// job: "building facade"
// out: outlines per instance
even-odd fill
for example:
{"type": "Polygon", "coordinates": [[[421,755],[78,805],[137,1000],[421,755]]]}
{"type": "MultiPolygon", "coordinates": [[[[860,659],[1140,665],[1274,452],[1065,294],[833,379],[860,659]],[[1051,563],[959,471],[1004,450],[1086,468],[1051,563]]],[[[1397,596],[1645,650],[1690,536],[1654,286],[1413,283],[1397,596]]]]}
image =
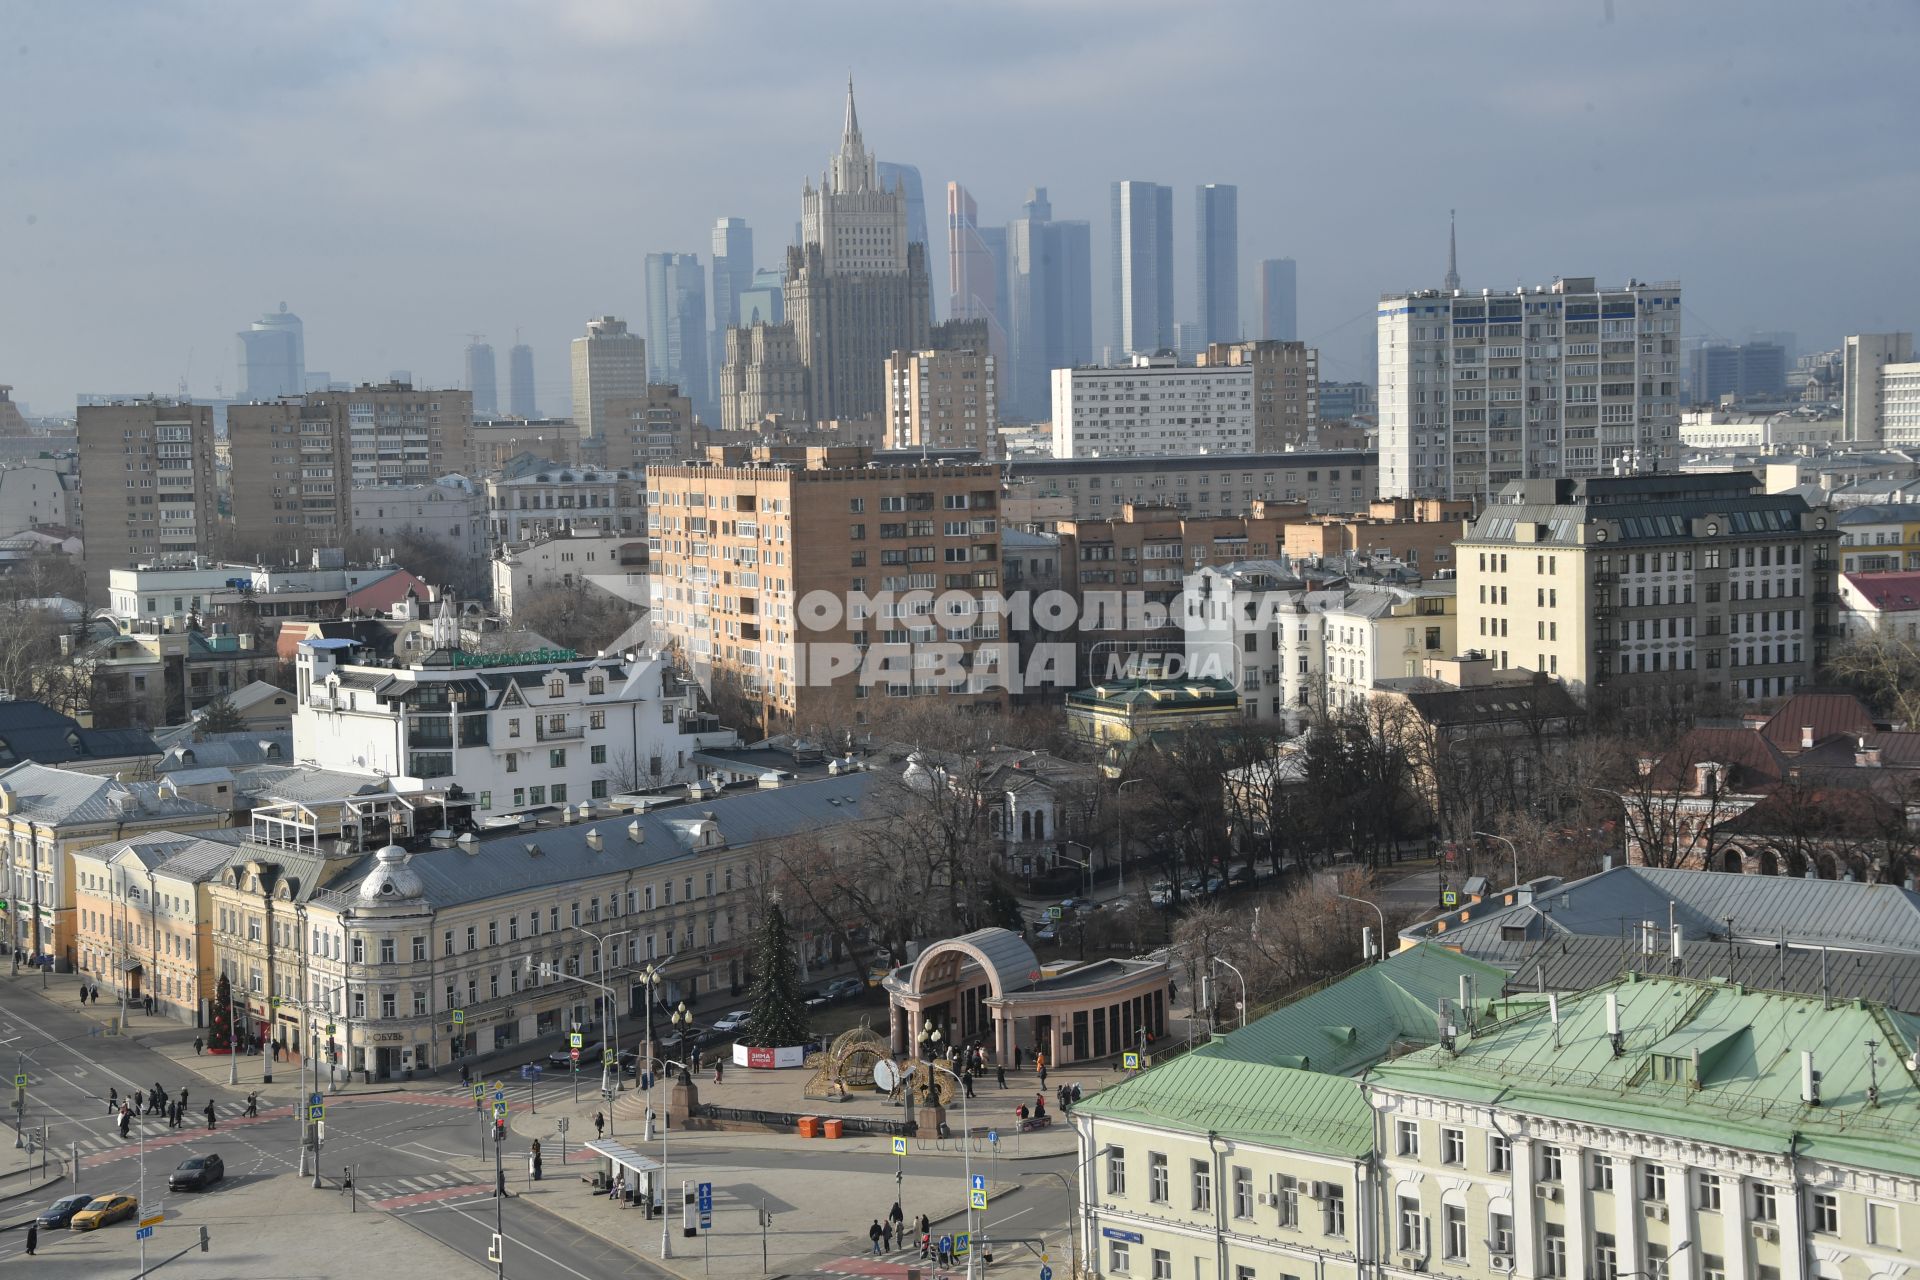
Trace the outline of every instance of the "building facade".
{"type": "Polygon", "coordinates": [[[1254,371],[1249,365],[1190,366],[1169,355],[1135,355],[1126,367],[1053,370],[1053,456],[1057,459],[1138,455],[1212,455],[1256,453],[1254,371]]]}
{"type": "Polygon", "coordinates": [[[1118,517],[1126,503],[1170,505],[1192,516],[1248,515],[1256,502],[1305,502],[1310,512],[1364,512],[1376,493],[1377,455],[1371,451],[1302,452],[1237,455],[1152,455],[1087,458],[1017,458],[1006,464],[1008,520],[1021,524],[1118,517]]]}
{"type": "Polygon", "coordinates": [[[104,599],[109,570],[132,566],[167,553],[204,553],[218,548],[224,531],[219,515],[212,409],[186,403],[151,400],[103,405],[82,405],[78,411],[79,476],[85,500],[85,561],[90,599],[104,599]]]}
{"type": "Polygon", "coordinates": [[[812,419],[829,420],[883,416],[887,405],[883,363],[894,350],[917,350],[928,346],[931,304],[925,240],[910,239],[906,191],[881,184],[874,158],[863,145],[850,81],[841,143],[817,189],[809,180],[802,195],[802,244],[789,249],[784,304],[809,375],[812,419]]]}
{"type": "Polygon", "coordinates": [[[242,400],[267,400],[300,395],[307,391],[304,358],[304,328],[301,319],[281,303],[278,312],[269,312],[236,336],[241,394],[242,400]]]}
{"type": "Polygon", "coordinates": [[[1109,361],[1174,349],[1173,188],[1149,182],[1123,179],[1110,185],[1111,295],[1109,361]]]}
{"type": "Polygon", "coordinates": [[[1889,447],[1910,450],[1920,446],[1920,362],[1888,363],[1882,368],[1880,418],[1885,441],[1889,447]]]}
{"type": "Polygon", "coordinates": [[[758,322],[727,330],[725,362],[721,373],[720,416],[723,430],[730,432],[753,430],[773,416],[797,425],[810,422],[810,375],[793,324],[758,322]]]}
{"type": "Polygon", "coordinates": [[[156,1014],[197,1026],[206,1025],[214,992],[214,964],[210,938],[207,885],[231,857],[235,844],[165,830],[131,839],[77,849],[71,855],[75,890],[76,968],[106,990],[108,999],[135,1009],[151,996],[156,1014]]]}
{"type": "Polygon", "coordinates": [[[1004,307],[1006,288],[1005,262],[1006,237],[1003,228],[981,228],[974,199],[959,182],[949,182],[947,190],[948,254],[948,320],[974,320],[986,325],[988,352],[1004,367],[1008,349],[1004,307]]]}
{"type": "Polygon", "coordinates": [[[470,391],[416,388],[408,381],[396,379],[385,383],[362,385],[348,392],[327,391],[307,394],[304,402],[309,409],[333,412],[336,405],[345,404],[353,485],[429,482],[450,473],[466,473],[473,465],[469,430],[473,415],[470,391]]]}
{"type": "Polygon", "coordinates": [[[626,468],[571,467],[535,459],[523,459],[521,463],[488,478],[485,486],[490,537],[497,543],[522,541],[536,534],[574,531],[636,534],[644,530],[646,503],[644,473],[626,468]]]}
{"type": "Polygon", "coordinates": [[[393,545],[385,540],[403,537],[419,538],[461,557],[478,557],[486,553],[488,524],[487,495],[454,485],[418,484],[381,486],[354,490],[351,495],[352,529],[362,537],[373,540],[375,546],[393,545]]]}
{"type": "Polygon", "coordinates": [[[983,459],[997,460],[1001,453],[997,426],[998,364],[991,350],[970,346],[965,349],[894,352],[887,360],[889,447],[896,449],[927,447],[977,450],[983,459]]]}
{"type": "Polygon", "coordinates": [[[1245,367],[1253,372],[1254,452],[1273,453],[1306,447],[1318,422],[1318,351],[1301,343],[1262,340],[1212,344],[1199,359],[1207,367],[1245,367]]]}
{"type": "Polygon", "coordinates": [[[647,576],[649,561],[645,534],[581,530],[536,533],[523,540],[504,542],[497,547],[490,562],[493,605],[502,617],[512,618],[543,593],[554,590],[567,591],[589,585],[610,590],[641,612],[649,595],[647,576]]]}
{"type": "Polygon", "coordinates": [[[315,403],[297,397],[274,402],[230,405],[226,416],[233,545],[255,555],[339,546],[353,530],[351,496],[355,488],[347,401],[322,397],[315,403]]]}
{"type": "Polygon", "coordinates": [[[508,397],[508,412],[517,418],[532,419],[539,417],[535,388],[533,352],[530,346],[516,342],[509,354],[508,397]]]}
{"type": "Polygon", "coordinates": [[[466,388],[472,397],[472,412],[478,416],[490,417],[498,413],[498,383],[494,351],[490,344],[475,340],[465,350],[466,388]]]}
{"type": "Polygon", "coordinates": [[[1297,266],[1293,258],[1265,259],[1260,264],[1259,302],[1261,322],[1259,337],[1266,340],[1293,341],[1298,340],[1297,266]]]}
{"type": "Polygon", "coordinates": [[[1012,419],[1031,422],[1044,421],[1051,407],[1051,370],[1087,366],[1093,359],[1090,227],[1086,221],[1055,220],[1045,187],[1032,188],[1018,218],[1006,227],[1006,270],[1008,365],[1003,371],[1003,413],[1012,419]]]}
{"type": "Polygon", "coordinates": [[[613,397],[643,397],[649,380],[645,339],[629,332],[625,321],[609,314],[589,321],[586,335],[572,340],[571,350],[573,419],[586,437],[603,434],[606,400],[613,397]]]}
{"type": "Polygon", "coordinates": [[[1240,314],[1239,291],[1237,185],[1209,183],[1195,188],[1195,275],[1198,317],[1204,343],[1234,343],[1244,337],[1240,314]]]}
{"type": "Polygon", "coordinates": [[[682,388],[693,402],[709,412],[708,314],[705,271],[697,254],[673,253],[651,253],[645,259],[648,318],[648,383],[669,384],[682,388]]]}
{"type": "Polygon", "coordinates": [[[1381,496],[1491,497],[1515,479],[1593,476],[1664,469],[1675,456],[1682,383],[1681,292],[1678,282],[1599,287],[1593,277],[1567,277],[1546,286],[1474,295],[1431,290],[1383,297],[1378,313],[1381,496]]]}
{"type": "Polygon", "coordinates": [[[1459,646],[1487,651],[1501,668],[1520,667],[1560,678],[1577,697],[1605,690],[1625,701],[1779,697],[1811,681],[1839,630],[1834,591],[1836,533],[1830,509],[1810,507],[1799,494],[1766,495],[1749,472],[1511,483],[1458,543],[1459,646]]]}
{"type": "Polygon", "coordinates": [[[1889,366],[1899,366],[1913,362],[1913,335],[1909,332],[1880,333],[1848,335],[1844,343],[1840,376],[1841,407],[1846,439],[1851,442],[1867,444],[1887,443],[1885,416],[1885,380],[1889,366]]]}
{"type": "Polygon", "coordinates": [[[995,601],[1001,588],[998,469],[992,465],[875,460],[870,449],[766,447],[710,449],[705,464],[648,468],[652,619],[657,637],[692,664],[732,679],[763,708],[765,718],[800,730],[867,723],[867,700],[930,696],[986,711],[1006,705],[1010,645],[995,601]]]}

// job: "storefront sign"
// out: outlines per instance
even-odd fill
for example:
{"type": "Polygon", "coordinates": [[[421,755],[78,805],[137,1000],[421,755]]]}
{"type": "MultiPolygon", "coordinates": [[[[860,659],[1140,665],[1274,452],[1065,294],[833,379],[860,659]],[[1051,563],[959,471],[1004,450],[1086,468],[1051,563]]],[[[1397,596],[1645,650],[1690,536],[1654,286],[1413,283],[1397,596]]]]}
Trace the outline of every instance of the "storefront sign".
{"type": "Polygon", "coordinates": [[[534,650],[510,653],[476,654],[455,650],[452,655],[452,665],[457,668],[487,668],[511,666],[549,665],[580,660],[578,652],[572,649],[542,648],[534,650]]]}
{"type": "Polygon", "coordinates": [[[404,1040],[404,1033],[394,1032],[372,1034],[370,1038],[373,1042],[381,1043],[396,1042],[404,1040]]]}

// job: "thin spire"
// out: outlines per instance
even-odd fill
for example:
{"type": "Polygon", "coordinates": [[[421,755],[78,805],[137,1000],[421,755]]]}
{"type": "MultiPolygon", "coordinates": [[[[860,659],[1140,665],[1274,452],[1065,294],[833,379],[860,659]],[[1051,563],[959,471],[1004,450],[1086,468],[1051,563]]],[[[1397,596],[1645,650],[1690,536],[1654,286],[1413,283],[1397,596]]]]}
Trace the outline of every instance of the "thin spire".
{"type": "Polygon", "coordinates": [[[843,127],[843,144],[847,142],[859,142],[859,129],[855,104],[853,80],[851,72],[849,72],[845,116],[843,127]]]}
{"type": "MultiPolygon", "coordinates": [[[[1453,237],[1453,208],[1446,211],[1446,292],[1450,294],[1459,287],[1459,246],[1453,237]]],[[[851,112],[852,106],[847,107],[851,112]]]]}

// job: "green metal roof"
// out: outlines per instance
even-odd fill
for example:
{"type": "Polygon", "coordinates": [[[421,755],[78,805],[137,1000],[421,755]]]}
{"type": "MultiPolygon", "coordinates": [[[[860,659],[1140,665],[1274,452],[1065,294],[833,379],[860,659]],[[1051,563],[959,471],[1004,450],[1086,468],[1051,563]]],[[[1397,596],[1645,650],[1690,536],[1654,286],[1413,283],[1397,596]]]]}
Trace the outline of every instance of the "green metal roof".
{"type": "Polygon", "coordinates": [[[1074,1107],[1076,1114],[1203,1135],[1216,1132],[1224,1137],[1349,1159],[1361,1158],[1373,1150],[1372,1114],[1356,1081],[1338,1076],[1189,1053],[1104,1090],[1074,1107]]]}
{"type": "Polygon", "coordinates": [[[1859,1000],[1823,1005],[1821,997],[1753,990],[1721,982],[1658,977],[1628,978],[1561,1001],[1558,1032],[1546,1012],[1533,1009],[1461,1036],[1452,1054],[1437,1046],[1384,1063],[1367,1077],[1381,1087],[1501,1105],[1519,1112],[1600,1125],[1630,1127],[1753,1150],[1784,1151],[1798,1136],[1801,1153],[1891,1172],[1920,1176],[1920,1084],[1906,1064],[1920,1041],[1920,1019],[1859,1000]],[[1700,1048],[1700,1077],[1692,1083],[1662,1081],[1655,1076],[1653,1055],[1687,1056],[1700,1048]],[[1820,1079],[1820,1105],[1808,1105],[1801,1098],[1801,1050],[1811,1050],[1820,1079]],[[1615,1055],[1607,1033],[1607,994],[1618,997],[1624,1051],[1615,1055]],[[1869,1101],[1869,1040],[1876,1042],[1878,1103],[1869,1101]]]}
{"type": "Polygon", "coordinates": [[[1339,1075],[1355,1074],[1388,1055],[1396,1045],[1436,1043],[1438,1002],[1443,998],[1458,1001],[1462,976],[1473,979],[1476,1004],[1482,1006],[1499,996],[1507,979],[1506,971],[1433,944],[1421,944],[1401,952],[1385,962],[1358,970],[1194,1051],[1199,1055],[1299,1068],[1339,1075]]]}

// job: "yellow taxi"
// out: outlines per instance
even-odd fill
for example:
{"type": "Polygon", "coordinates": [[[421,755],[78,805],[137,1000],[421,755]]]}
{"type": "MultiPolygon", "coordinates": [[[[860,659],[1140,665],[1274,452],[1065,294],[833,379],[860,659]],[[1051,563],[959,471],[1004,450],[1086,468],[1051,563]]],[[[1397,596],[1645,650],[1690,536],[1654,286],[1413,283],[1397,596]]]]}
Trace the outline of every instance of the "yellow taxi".
{"type": "Polygon", "coordinates": [[[132,1218],[137,1211],[138,1202],[135,1196],[119,1194],[98,1197],[74,1215],[69,1225],[72,1231],[91,1231],[114,1222],[132,1218]]]}

